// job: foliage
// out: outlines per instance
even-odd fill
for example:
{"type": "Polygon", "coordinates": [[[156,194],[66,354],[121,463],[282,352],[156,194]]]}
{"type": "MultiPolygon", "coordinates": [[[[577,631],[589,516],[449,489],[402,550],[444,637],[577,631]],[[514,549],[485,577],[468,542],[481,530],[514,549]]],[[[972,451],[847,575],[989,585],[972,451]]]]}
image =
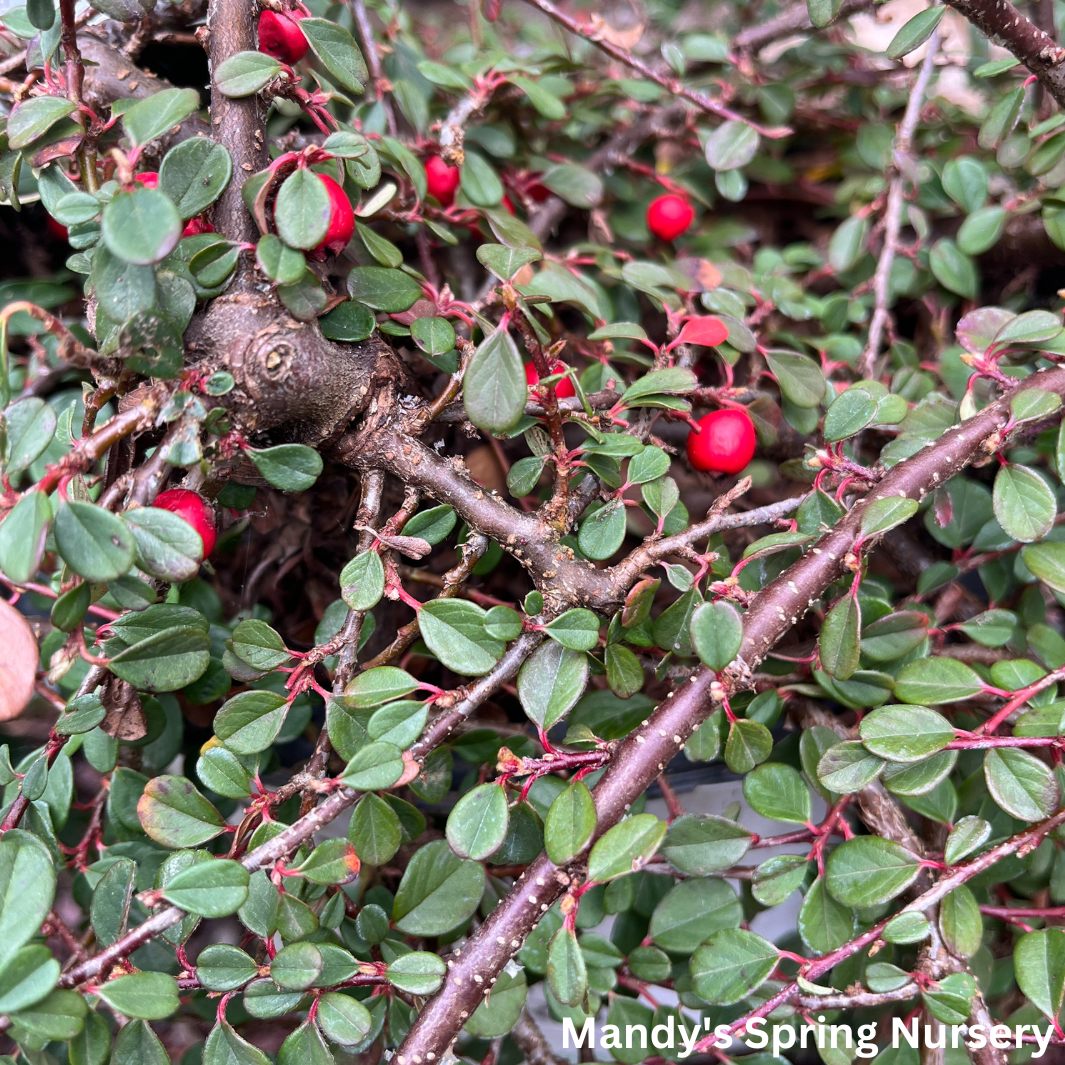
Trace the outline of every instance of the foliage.
{"type": "Polygon", "coordinates": [[[962,102],[934,66],[947,8],[920,10],[875,51],[827,28],[840,4],[758,11],[655,3],[627,30],[620,9],[577,20],[545,0],[455,7],[454,25],[414,4],[312,1],[280,19],[293,65],[257,50],[248,3],[95,5],[110,44],[71,23],[74,6],[36,0],[0,15],[6,77],[0,177],[5,223],[60,227],[69,246],[61,272],[0,284],[0,722],[23,717],[0,748],[0,1029],[26,1061],[129,1062],[278,1063],[441,1060],[454,1039],[464,1061],[546,1060],[525,999],[540,981],[553,1019],[621,1024],[792,1025],[795,1012],[965,1021],[1058,1022],[1065,991],[1064,899],[1065,573],[1061,252],[1065,250],[1065,85],[1024,17],[1006,4],[952,1],[981,31],[1006,41],[1012,60],[974,33],[962,102]],[[111,71],[155,36],[184,38],[210,24],[211,109],[196,89],[111,71]],[[675,772],[741,778],[746,808],[694,815],[669,782],[675,772]],[[773,943],[749,927],[759,912],[799,901],[796,930],[773,943]],[[723,409],[733,429],[693,469],[689,435],[723,409]],[[282,1020],[285,1035],[269,1046],[260,1020],[282,1020]],[[169,483],[186,505],[152,504],[169,483]],[[755,836],[752,812],[778,827],[755,836]]]}

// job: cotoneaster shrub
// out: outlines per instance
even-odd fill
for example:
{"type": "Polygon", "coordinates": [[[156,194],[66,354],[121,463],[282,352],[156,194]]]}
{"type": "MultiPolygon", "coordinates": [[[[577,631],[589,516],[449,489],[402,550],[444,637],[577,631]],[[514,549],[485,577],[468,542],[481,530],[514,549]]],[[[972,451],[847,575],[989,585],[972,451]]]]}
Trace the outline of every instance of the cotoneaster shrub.
{"type": "MultiPolygon", "coordinates": [[[[1065,59],[1046,0],[1036,23],[1004,1],[950,0],[876,34],[863,0],[781,6],[655,2],[606,10],[527,5],[199,2],[33,0],[0,16],[5,277],[0,293],[0,787],[0,1049],[33,1065],[305,1065],[554,1060],[525,1002],[539,982],[551,1017],[574,1025],[703,1025],[697,1055],[722,1057],[713,1036],[765,1018],[779,1048],[800,1024],[910,1021],[1055,1029],[1065,990],[1064,705],[1065,601],[1062,268],[1065,263],[1065,59]],[[746,805],[776,825],[758,837],[745,810],[686,813],[684,782],[741,778],[746,805]],[[797,927],[774,944],[750,927],[761,911],[799,904],[797,927]]],[[[618,1062],[681,1058],[674,1048],[598,1047],[618,1062]]],[[[906,1065],[943,1060],[934,1043],[885,1051],[906,1065]]],[[[978,1065],[1005,1063],[1003,1048],[973,1048],[978,1065]]],[[[847,1065],[856,1051],[827,1047],[824,1065],[847,1065]]]]}

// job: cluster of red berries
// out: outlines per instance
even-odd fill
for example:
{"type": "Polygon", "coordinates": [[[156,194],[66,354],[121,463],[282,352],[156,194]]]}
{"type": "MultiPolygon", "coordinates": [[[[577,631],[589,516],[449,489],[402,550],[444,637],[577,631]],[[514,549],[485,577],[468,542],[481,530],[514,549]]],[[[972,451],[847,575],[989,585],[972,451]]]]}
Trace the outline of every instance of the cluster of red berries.
{"type": "Polygon", "coordinates": [[[203,543],[203,558],[208,557],[214,549],[216,542],[216,532],[214,515],[209,503],[195,492],[187,489],[175,488],[160,493],[153,505],[157,508],[172,512],[187,522],[200,537],[203,543]]]}

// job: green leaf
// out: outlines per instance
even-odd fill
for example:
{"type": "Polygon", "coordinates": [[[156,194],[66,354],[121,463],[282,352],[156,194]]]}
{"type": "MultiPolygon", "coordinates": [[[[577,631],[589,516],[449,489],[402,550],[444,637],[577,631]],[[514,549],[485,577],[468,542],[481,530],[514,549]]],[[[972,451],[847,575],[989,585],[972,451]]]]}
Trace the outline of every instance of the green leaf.
{"type": "Polygon", "coordinates": [[[181,123],[200,107],[199,92],[193,89],[176,89],[165,89],[137,102],[122,114],[122,122],[126,133],[134,147],[142,147],[168,132],[172,127],[181,123]]]}
{"type": "Polygon", "coordinates": [[[249,877],[248,871],[237,861],[224,859],[211,859],[189,867],[176,875],[164,888],[163,895],[168,901],[190,913],[209,918],[224,917],[236,912],[247,901],[249,877]]]}
{"type": "Polygon", "coordinates": [[[587,658],[584,654],[567,650],[553,640],[540,646],[522,665],[517,681],[518,697],[527,716],[540,728],[546,731],[569,712],[583,693],[587,684],[589,669],[587,658]]]}
{"type": "Polygon", "coordinates": [[[162,775],[149,781],[138,804],[137,813],[141,825],[151,838],[164,846],[176,849],[196,847],[221,834],[225,828],[225,821],[217,811],[185,777],[162,775]]]}
{"type": "Polygon", "coordinates": [[[316,982],[323,969],[324,962],[321,952],[315,944],[307,942],[297,942],[286,945],[273,958],[270,965],[270,975],[278,986],[288,990],[304,990],[316,982]]]}
{"type": "Polygon", "coordinates": [[[331,1065],[335,1061],[316,1025],[306,1020],[289,1035],[279,1049],[277,1056],[277,1065],[331,1065]]]}
{"type": "Polygon", "coordinates": [[[564,1005],[574,1007],[583,1002],[588,990],[588,976],[585,961],[574,932],[563,926],[553,936],[548,952],[547,961],[547,976],[550,987],[556,998],[564,1005]]]}
{"type": "MultiPolygon", "coordinates": [[[[83,1028],[69,1043],[68,1050],[70,1065],[102,1065],[109,1060],[111,1052],[111,1034],[109,1026],[102,1016],[95,1011],[88,1011],[83,1028]]],[[[157,1065],[150,1053],[142,1055],[131,1059],[141,1065],[157,1065]]],[[[117,1055],[112,1060],[118,1065],[127,1065],[127,1060],[117,1055]]],[[[141,1022],[131,1022],[125,1029],[135,1029],[141,1026],[141,1022]]],[[[163,1065],[168,1065],[164,1056],[163,1065]]]]}
{"type": "Polygon", "coordinates": [[[361,94],[368,78],[367,68],[361,52],[350,33],[341,24],[322,18],[305,18],[300,20],[299,27],[306,37],[315,56],[340,86],[353,94],[361,94]]]}
{"type": "Polygon", "coordinates": [[[1002,528],[1012,539],[1027,543],[1039,540],[1047,535],[1053,527],[1057,512],[1057,503],[1054,493],[1043,478],[1035,471],[1025,466],[1010,464],[1000,466],[994,482],[993,503],[995,516],[1002,528]]]}
{"type": "Polygon", "coordinates": [[[9,406],[3,413],[0,434],[0,468],[9,476],[25,470],[42,455],[53,439],[58,420],[54,408],[37,397],[28,397],[9,406]]]}
{"type": "Polygon", "coordinates": [[[818,647],[823,669],[838,680],[847,680],[857,671],[860,657],[860,646],[861,610],[857,597],[847,594],[842,597],[827,613],[822,624],[818,647]]]}
{"type": "Polygon", "coordinates": [[[931,35],[938,25],[946,10],[946,7],[929,7],[911,18],[901,27],[887,47],[886,54],[889,59],[898,60],[923,44],[931,35]]]}
{"type": "Polygon", "coordinates": [[[239,622],[233,631],[232,638],[228,645],[229,649],[243,662],[258,670],[272,670],[288,661],[291,656],[278,633],[262,620],[250,618],[239,622]]]}
{"type": "Polygon", "coordinates": [[[373,309],[390,313],[398,313],[409,309],[422,295],[421,287],[414,278],[400,270],[376,266],[363,266],[352,269],[348,275],[347,287],[350,297],[373,309]]]}
{"type": "Polygon", "coordinates": [[[136,869],[135,863],[128,859],[120,859],[103,875],[93,892],[90,913],[90,921],[97,941],[104,946],[114,943],[126,932],[136,869]]]}
{"type": "Polygon", "coordinates": [[[983,683],[973,669],[964,663],[952,658],[926,658],[909,663],[899,672],[896,682],[896,694],[903,702],[922,705],[932,705],[968,699],[983,689],[983,683]]]}
{"type": "Polygon", "coordinates": [[[349,826],[348,837],[362,862],[369,865],[378,866],[385,864],[397,851],[402,841],[402,832],[397,814],[385,800],[371,793],[364,796],[356,807],[349,826]]]}
{"type": "Polygon", "coordinates": [[[904,523],[916,513],[919,505],[916,500],[895,496],[872,500],[862,509],[861,524],[861,533],[863,537],[871,537],[883,533],[904,523]]]}
{"type": "Polygon", "coordinates": [[[990,838],[992,830],[991,824],[982,818],[974,816],[966,816],[955,823],[946,841],[944,859],[947,865],[953,865],[977,850],[990,838]]]}
{"type": "Polygon", "coordinates": [[[416,319],[411,324],[411,335],[421,350],[432,356],[442,356],[454,350],[456,342],[456,335],[453,327],[447,319],[440,317],[426,317],[416,319]]]}
{"type": "Polygon", "coordinates": [[[587,876],[588,881],[594,883],[604,882],[639,870],[651,859],[666,833],[667,825],[651,814],[637,814],[627,818],[610,829],[596,841],[589,856],[587,876]]]}
{"type": "Polygon", "coordinates": [[[960,251],[969,256],[978,256],[989,250],[997,243],[1003,233],[1008,216],[1003,208],[996,206],[989,206],[968,214],[957,233],[957,241],[960,251]]]}
{"type": "Polygon", "coordinates": [[[244,1040],[223,1018],[211,1029],[203,1048],[203,1065],[270,1065],[270,1059],[260,1050],[244,1040]]]}
{"type": "MultiPolygon", "coordinates": [[[[158,188],[174,202],[182,219],[193,219],[216,201],[230,181],[233,169],[230,154],[224,146],[204,137],[191,137],[178,144],[167,153],[160,167],[158,188]]],[[[259,53],[253,54],[269,59],[259,53]]]]}
{"type": "Polygon", "coordinates": [[[706,141],[705,154],[708,165],[715,171],[723,172],[744,167],[752,160],[757,151],[759,143],[759,135],[749,124],[738,120],[728,120],[716,129],[706,141]]]}
{"type": "Polygon", "coordinates": [[[0,523],[0,569],[8,578],[17,583],[25,583],[35,576],[43,558],[48,530],[52,519],[51,506],[45,493],[35,489],[26,492],[0,523]]]}
{"type": "Polygon", "coordinates": [[[589,210],[598,206],[602,201],[604,193],[603,184],[599,176],[587,168],[571,163],[560,163],[550,167],[541,174],[539,182],[569,205],[584,210],[589,210]]]}
{"type": "Polygon", "coordinates": [[[819,876],[806,892],[798,917],[798,929],[803,942],[812,950],[821,954],[837,949],[853,937],[855,930],[855,918],[853,910],[835,900],[826,888],[824,878],[819,876]]]}
{"type": "Polygon", "coordinates": [[[725,750],[726,765],[734,772],[744,774],[749,772],[756,766],[768,759],[772,751],[773,742],[771,732],[759,722],[740,719],[731,724],[725,750]]]}
{"type": "MultiPolygon", "coordinates": [[[[842,273],[852,268],[858,261],[864,251],[869,231],[869,223],[866,218],[859,216],[850,216],[834,231],[828,246],[828,263],[836,273],[842,273]]],[[[826,435],[826,439],[839,439],[840,437],[826,435]]]]}
{"type": "Polygon", "coordinates": [[[655,907],[647,933],[658,946],[673,953],[688,955],[695,946],[722,929],[738,929],[743,920],[743,908],[734,890],[726,883],[716,878],[708,877],[687,880],[673,886],[655,907]]]}
{"type": "Polygon", "coordinates": [[[509,247],[493,243],[483,243],[476,251],[477,260],[501,280],[508,281],[525,266],[542,259],[542,253],[534,248],[522,247],[509,247]]]}
{"type": "Polygon", "coordinates": [[[743,794],[750,806],[758,813],[773,820],[803,824],[809,822],[812,816],[812,803],[809,790],[798,771],[790,766],[776,763],[759,765],[743,779],[743,794]]]}
{"type": "Polygon", "coordinates": [[[409,694],[418,687],[418,682],[407,671],[391,666],[384,666],[371,669],[356,676],[345,688],[345,701],[354,708],[359,709],[374,707],[409,694]]]}
{"type": "MultiPolygon", "coordinates": [[[[335,309],[318,319],[318,324],[323,336],[337,341],[356,342],[368,338],[376,328],[376,320],[371,310],[365,304],[351,300],[339,304],[335,309]]],[[[300,256],[300,270],[296,274],[297,279],[301,276],[305,267],[300,256]]],[[[277,270],[282,268],[280,261],[277,270]]]]}
{"type": "Polygon", "coordinates": [[[585,608],[575,608],[565,612],[545,626],[546,633],[554,640],[571,651],[590,651],[598,644],[600,621],[596,614],[585,608]]]}
{"type": "Polygon", "coordinates": [[[765,353],[768,365],[776,378],[781,391],[785,398],[798,407],[808,409],[816,407],[825,395],[826,381],[819,367],[809,357],[791,352],[770,350],[765,353]]]}
{"type": "Polygon", "coordinates": [[[1017,982],[1022,992],[1052,1023],[1056,1023],[1065,999],[1065,930],[1058,928],[1049,928],[1022,935],[1015,943],[1013,960],[1017,982]]]}
{"type": "Polygon", "coordinates": [[[959,250],[954,241],[947,238],[941,238],[934,243],[930,251],[929,262],[932,274],[941,285],[949,291],[968,299],[976,299],[979,286],[979,276],[975,265],[969,257],[959,250]]]}
{"type": "Polygon", "coordinates": [[[178,987],[173,977],[161,972],[144,971],[107,981],[99,987],[97,993],[111,1008],[128,1017],[146,1020],[160,1020],[170,1016],[179,1008],[178,987]]]}
{"type": "Polygon", "coordinates": [[[75,103],[60,96],[45,95],[29,98],[15,107],[8,118],[7,127],[8,147],[15,150],[27,147],[43,135],[56,123],[72,114],[78,108],[75,103]]]}
{"type": "Polygon", "coordinates": [[[722,600],[711,603],[705,603],[697,607],[691,615],[690,630],[692,646],[702,662],[710,669],[718,673],[731,663],[739,652],[743,639],[743,626],[739,613],[732,605],[722,600]]]}
{"type": "Polygon", "coordinates": [[[712,935],[692,955],[690,966],[692,986],[696,994],[705,1001],[718,1006],[731,1005],[746,997],[763,984],[779,962],[779,953],[773,945],[753,932],[739,929],[726,929],[712,935]]]}
{"type": "Polygon", "coordinates": [[[55,894],[56,876],[52,860],[45,846],[38,838],[23,830],[11,829],[6,832],[0,842],[0,974],[18,952],[37,932],[52,906],[55,894]]]}
{"type": "Polygon", "coordinates": [[[358,751],[345,768],[342,778],[348,786],[363,791],[378,790],[390,787],[402,776],[404,766],[401,750],[387,741],[377,741],[369,744],[358,751]]]}
{"type": "Polygon", "coordinates": [[[1019,748],[995,748],[987,751],[984,761],[984,774],[989,792],[999,806],[1014,817],[1027,822],[1037,821],[1051,815],[1060,803],[1061,795],[1056,777],[1047,765],[1031,754],[1019,748]]]}
{"type": "Polygon", "coordinates": [[[527,387],[523,365],[515,343],[506,328],[500,328],[489,334],[476,350],[467,367],[463,384],[463,397],[467,418],[480,429],[497,434],[511,429],[522,416],[527,396],[527,387]]]}
{"type": "Polygon", "coordinates": [[[384,568],[378,553],[372,550],[359,553],[343,567],[340,576],[341,597],[351,610],[367,611],[379,602],[384,592],[385,579],[384,568]]]}
{"type": "Polygon", "coordinates": [[[56,989],[40,1002],[15,1013],[11,1019],[17,1029],[47,1041],[72,1039],[81,1031],[88,1011],[84,998],[76,992],[70,990],[56,989]]]}
{"type": "Polygon", "coordinates": [[[387,978],[395,987],[413,994],[424,996],[432,994],[439,988],[446,973],[445,962],[437,955],[427,951],[416,951],[397,958],[389,964],[386,973],[387,978]]]}
{"type": "Polygon", "coordinates": [[[461,797],[448,817],[446,828],[446,837],[453,851],[461,857],[479,861],[488,857],[500,847],[506,835],[509,822],[509,814],[506,794],[503,788],[497,784],[483,784],[474,788],[461,797]]]}
{"type": "Polygon", "coordinates": [[[850,794],[855,791],[861,791],[867,784],[871,784],[884,770],[884,761],[868,752],[862,743],[854,739],[835,744],[822,754],[817,764],[817,779],[827,788],[840,794],[850,794]]]}
{"type": "Polygon", "coordinates": [[[637,401],[660,393],[683,394],[691,391],[698,386],[698,380],[692,371],[684,368],[674,367],[652,371],[639,378],[626,389],[624,396],[625,404],[629,406],[639,405],[637,401]]]}
{"type": "Polygon", "coordinates": [[[249,955],[238,947],[223,943],[212,943],[203,949],[196,960],[196,973],[200,983],[210,991],[223,992],[234,990],[246,984],[258,975],[258,965],[249,955]]]}
{"type": "MultiPolygon", "coordinates": [[[[259,267],[269,279],[283,285],[291,285],[300,282],[306,272],[306,259],[300,251],[290,247],[274,234],[264,234],[256,246],[256,261],[259,267]]],[[[345,316],[343,312],[337,315],[341,308],[357,308],[358,315],[369,317],[369,325],[361,334],[351,339],[363,339],[373,331],[375,324],[372,314],[363,305],[344,303],[324,318],[320,323],[324,335],[333,339],[350,339],[346,336],[334,336],[324,323],[329,320],[328,326],[332,326],[345,316]]]]}
{"type": "Polygon", "coordinates": [[[317,174],[306,168],[300,168],[293,172],[282,184],[275,202],[275,217],[278,234],[283,241],[292,248],[308,250],[317,247],[324,239],[328,230],[331,211],[330,199],[326,187],[317,174]]]}
{"type": "Polygon", "coordinates": [[[159,631],[120,651],[110,659],[109,670],[139,689],[162,692],[178,690],[185,687],[202,676],[210,664],[210,637],[202,629],[189,626],[177,626],[159,631]]]}
{"type": "Polygon", "coordinates": [[[555,865],[562,866],[582,852],[592,838],[597,822],[596,808],[589,789],[583,782],[578,781],[571,784],[554,799],[544,822],[544,844],[548,857],[555,865]]]}
{"type": "Polygon", "coordinates": [[[406,934],[420,936],[439,936],[461,925],[473,914],[481,900],[485,883],[484,867],[479,863],[461,859],[453,854],[446,840],[435,840],[421,847],[414,855],[407,867],[396,893],[392,916],[395,927],[406,934]]]}
{"type": "Polygon", "coordinates": [[[1040,580],[1056,591],[1065,592],[1065,543],[1051,541],[1022,548],[1021,558],[1026,567],[1040,580]]]}
{"type": "Polygon", "coordinates": [[[506,645],[487,634],[484,628],[485,611],[468,600],[458,599],[435,599],[426,604],[417,614],[423,640],[444,665],[456,672],[468,676],[480,676],[489,671],[502,655],[506,645]]]}
{"type": "Polygon", "coordinates": [[[966,885],[959,885],[940,902],[939,924],[941,933],[948,948],[958,957],[971,958],[981,946],[983,930],[983,923],[978,904],[971,890],[966,885]]]}
{"type": "Polygon", "coordinates": [[[134,190],[118,192],[104,208],[102,218],[102,237],[109,250],[120,259],[133,264],[145,266],[160,262],[173,250],[181,236],[182,221],[171,199],[161,191],[138,185],[134,190]]]}
{"type": "Polygon", "coordinates": [[[883,937],[887,942],[901,944],[909,944],[923,941],[930,935],[930,927],[927,920],[923,914],[915,911],[904,911],[892,918],[885,927],[883,937]]]}
{"type": "Polygon", "coordinates": [[[484,623],[485,630],[491,637],[506,642],[517,638],[522,633],[523,623],[521,615],[511,608],[501,605],[490,608],[485,614],[484,623]]]}
{"type": "Polygon", "coordinates": [[[56,515],[55,526],[56,545],[62,557],[74,572],[94,583],[106,582],[122,576],[134,562],[135,542],[131,531],[119,517],[93,504],[69,501],[61,503],[56,515]]]}
{"type": "Polygon", "coordinates": [[[494,207],[501,203],[504,193],[503,185],[492,166],[478,152],[466,150],[461,168],[461,191],[474,205],[484,208],[494,207]]]}
{"type": "Polygon", "coordinates": [[[589,514],[581,524],[578,535],[578,544],[583,554],[592,559],[601,560],[609,558],[617,552],[624,540],[626,529],[625,506],[620,500],[615,500],[589,514]]]}
{"type": "Polygon", "coordinates": [[[671,822],[661,847],[662,854],[677,871],[693,876],[705,876],[730,868],[738,863],[747,852],[753,841],[752,835],[735,822],[726,818],[710,815],[685,814],[671,822]]]}
{"type": "Polygon", "coordinates": [[[143,507],[125,512],[124,518],[135,540],[138,565],[146,574],[171,583],[180,583],[195,578],[204,555],[204,545],[200,534],[185,520],[172,512],[153,507],[143,507]]]}
{"type": "Polygon", "coordinates": [[[519,970],[515,975],[504,968],[493,987],[490,996],[484,999],[465,1025],[465,1030],[471,1035],[482,1038],[498,1038],[509,1034],[513,1029],[524,1007],[528,992],[524,970],[519,970]]]}
{"type": "Polygon", "coordinates": [[[308,446],[299,444],[283,444],[260,450],[248,448],[244,452],[261,474],[272,486],[286,492],[302,492],[312,487],[323,469],[323,462],[318,452],[308,446]]]}
{"type": "Polygon", "coordinates": [[[244,51],[236,54],[221,62],[214,71],[214,82],[223,95],[233,98],[250,96],[260,91],[276,78],[281,71],[281,65],[276,59],[256,51],[244,51]]]}
{"type": "MultiPolygon", "coordinates": [[[[364,1004],[347,995],[335,992],[328,992],[320,997],[316,1020],[324,1035],[332,1042],[345,1047],[354,1046],[362,1042],[372,1029],[373,1021],[369,1011],[364,1004]]],[[[419,952],[396,960],[401,962],[413,957],[422,957],[426,952],[419,952]]]]}
{"type": "Polygon", "coordinates": [[[874,836],[862,836],[847,841],[833,851],[826,862],[826,885],[832,896],[845,905],[853,907],[866,907],[882,904],[897,896],[918,878],[921,860],[897,843],[874,836]]]}
{"type": "Polygon", "coordinates": [[[895,704],[878,708],[863,718],[859,728],[860,736],[866,748],[879,757],[895,762],[907,763],[918,762],[941,750],[955,739],[955,729],[941,714],[924,706],[895,704]]]}

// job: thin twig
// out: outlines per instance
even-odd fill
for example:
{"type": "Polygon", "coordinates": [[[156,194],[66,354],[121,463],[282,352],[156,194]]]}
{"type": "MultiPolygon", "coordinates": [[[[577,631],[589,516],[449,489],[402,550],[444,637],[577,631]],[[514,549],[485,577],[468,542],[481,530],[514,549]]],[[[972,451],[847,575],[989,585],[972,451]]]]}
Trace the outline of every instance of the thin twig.
{"type": "Polygon", "coordinates": [[[888,324],[891,274],[897,251],[903,212],[905,183],[902,162],[909,157],[921,110],[923,99],[934,68],[935,56],[938,50],[939,37],[938,29],[933,31],[928,43],[928,48],[909,97],[902,121],[899,125],[893,153],[893,174],[890,182],[884,221],[883,247],[878,262],[874,278],[875,307],[869,330],[867,342],[859,363],[859,372],[864,379],[872,379],[885,328],[888,324]]]}
{"type": "Polygon", "coordinates": [[[743,122],[767,138],[778,139],[789,135],[792,131],[785,127],[768,127],[762,126],[740,115],[721,103],[695,90],[686,87],[677,79],[660,74],[642,60],[589,27],[563,12],[548,0],[526,0],[571,33],[592,43],[612,57],[628,66],[642,76],[663,88],[672,96],[685,99],[701,110],[727,120],[743,122]]]}

